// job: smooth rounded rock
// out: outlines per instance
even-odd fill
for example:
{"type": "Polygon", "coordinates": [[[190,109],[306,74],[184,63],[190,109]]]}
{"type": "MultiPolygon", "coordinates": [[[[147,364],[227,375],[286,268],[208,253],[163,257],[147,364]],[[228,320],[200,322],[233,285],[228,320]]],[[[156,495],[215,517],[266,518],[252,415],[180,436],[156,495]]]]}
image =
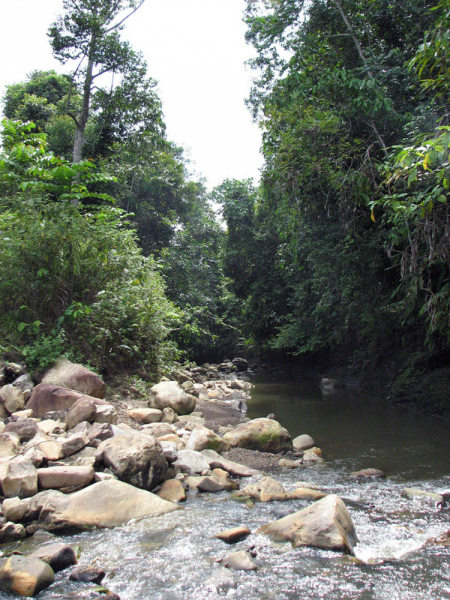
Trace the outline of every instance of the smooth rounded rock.
{"type": "Polygon", "coordinates": [[[7,559],[0,567],[0,590],[22,596],[27,597],[31,597],[36,595],[54,582],[54,573],[51,567],[45,562],[37,558],[17,555],[13,555],[7,559]]]}
{"type": "Polygon", "coordinates": [[[293,446],[296,451],[302,451],[307,450],[315,446],[315,442],[313,438],[310,436],[306,434],[302,434],[293,439],[293,446]]]}
{"type": "Polygon", "coordinates": [[[63,543],[53,543],[42,547],[35,551],[30,555],[31,557],[38,558],[50,565],[54,572],[57,572],[65,569],[70,566],[77,564],[77,560],[75,552],[71,546],[63,543]]]}
{"type": "Polygon", "coordinates": [[[196,402],[195,396],[188,394],[180,387],[176,381],[171,381],[167,382],[161,382],[151,388],[151,392],[154,396],[152,403],[153,407],[162,410],[168,407],[173,409],[174,412],[178,415],[186,415],[191,413],[195,410],[196,402]]]}
{"type": "Polygon", "coordinates": [[[168,501],[177,503],[186,501],[186,494],[183,486],[180,480],[172,479],[166,481],[162,484],[161,488],[157,493],[158,496],[168,501]]]}
{"type": "Polygon", "coordinates": [[[242,550],[229,555],[224,558],[224,566],[232,570],[252,571],[258,568],[255,562],[249,552],[242,550]]]}
{"type": "Polygon", "coordinates": [[[65,467],[59,466],[37,469],[39,486],[44,489],[58,489],[68,487],[76,487],[89,485],[93,479],[94,475],[94,468],[87,466],[69,466],[65,467]]]}
{"type": "Polygon", "coordinates": [[[233,447],[239,447],[268,452],[276,453],[293,449],[291,437],[288,431],[275,420],[264,418],[258,418],[242,424],[237,427],[223,436],[224,441],[229,443],[233,447]]]}
{"type": "Polygon", "coordinates": [[[229,544],[232,544],[242,540],[252,534],[249,528],[245,526],[241,526],[237,527],[219,532],[219,533],[215,534],[215,537],[229,544]]]}

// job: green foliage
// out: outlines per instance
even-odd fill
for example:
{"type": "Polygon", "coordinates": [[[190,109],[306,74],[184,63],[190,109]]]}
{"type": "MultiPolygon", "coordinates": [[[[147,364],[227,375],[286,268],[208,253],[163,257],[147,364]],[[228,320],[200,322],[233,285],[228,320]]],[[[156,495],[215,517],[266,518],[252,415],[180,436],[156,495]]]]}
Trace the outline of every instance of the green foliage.
{"type": "Polygon", "coordinates": [[[35,125],[6,121],[3,129],[4,151],[0,158],[1,197],[0,202],[0,268],[3,274],[0,283],[0,329],[3,337],[14,339],[15,346],[24,346],[36,365],[42,362],[44,349],[64,342],[65,346],[100,368],[116,364],[129,365],[138,360],[152,370],[171,358],[172,346],[164,342],[174,322],[178,321],[178,312],[165,297],[163,280],[156,272],[152,260],[143,257],[137,245],[135,232],[129,228],[126,213],[120,209],[96,202],[113,202],[112,197],[91,188],[109,184],[113,178],[96,170],[92,162],[84,161],[74,165],[47,152],[45,135],[29,133],[35,125]]]}

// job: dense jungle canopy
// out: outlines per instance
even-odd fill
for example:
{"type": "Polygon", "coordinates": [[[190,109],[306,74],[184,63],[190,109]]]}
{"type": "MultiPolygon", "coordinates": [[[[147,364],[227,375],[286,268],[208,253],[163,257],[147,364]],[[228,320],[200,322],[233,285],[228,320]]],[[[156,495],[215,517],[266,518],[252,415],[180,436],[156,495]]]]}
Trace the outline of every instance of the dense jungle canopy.
{"type": "MultiPolygon", "coordinates": [[[[143,3],[136,0],[64,0],[64,12],[48,31],[55,58],[75,65],[71,76],[40,70],[8,86],[3,102],[4,113],[0,173],[0,353],[18,354],[37,372],[63,353],[105,371],[120,368],[149,373],[168,370],[174,360],[215,360],[239,351],[268,358],[340,362],[359,374],[386,372],[398,393],[414,384],[419,374],[446,363],[449,355],[450,255],[449,187],[450,3],[415,0],[246,0],[247,41],[257,52],[251,63],[256,79],[247,105],[262,129],[264,165],[261,182],[226,180],[211,192],[191,176],[181,148],[167,138],[161,100],[143,57],[121,38],[121,30],[143,3]],[[102,87],[104,73],[115,74],[115,83],[102,87]]],[[[436,399],[434,408],[444,410],[446,400],[436,399]]]]}

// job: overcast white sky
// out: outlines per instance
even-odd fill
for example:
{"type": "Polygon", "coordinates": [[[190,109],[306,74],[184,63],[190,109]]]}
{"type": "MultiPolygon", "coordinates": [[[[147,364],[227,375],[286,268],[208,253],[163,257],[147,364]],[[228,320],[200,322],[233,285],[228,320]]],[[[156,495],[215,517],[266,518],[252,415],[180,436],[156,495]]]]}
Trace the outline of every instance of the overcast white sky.
{"type": "MultiPolygon", "coordinates": [[[[253,122],[244,102],[250,91],[252,72],[243,64],[252,54],[252,49],[244,41],[245,25],[241,22],[245,0],[146,0],[145,4],[127,23],[123,36],[130,40],[134,49],[142,51],[149,67],[149,74],[159,81],[159,93],[162,100],[169,138],[189,150],[189,155],[196,173],[207,178],[208,187],[217,185],[227,178],[242,179],[252,177],[258,182],[262,158],[260,154],[261,136],[259,128],[253,122]]],[[[28,73],[36,69],[44,70],[53,69],[62,71],[63,67],[53,58],[46,33],[49,26],[62,9],[62,0],[0,0],[0,21],[2,25],[0,39],[0,95],[4,95],[5,85],[23,81],[28,73]]]]}

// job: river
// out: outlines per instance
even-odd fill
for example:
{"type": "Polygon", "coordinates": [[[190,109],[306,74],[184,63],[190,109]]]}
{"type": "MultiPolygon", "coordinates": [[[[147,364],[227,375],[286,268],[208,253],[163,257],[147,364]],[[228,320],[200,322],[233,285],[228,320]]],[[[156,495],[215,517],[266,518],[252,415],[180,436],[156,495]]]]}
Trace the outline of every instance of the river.
{"type": "MultiPolygon", "coordinates": [[[[65,536],[65,541],[81,546],[80,564],[98,564],[108,573],[103,584],[126,600],[166,600],[227,598],[251,600],[325,599],[330,600],[409,600],[450,598],[450,549],[442,546],[422,547],[425,541],[450,529],[449,508],[441,510],[429,499],[408,500],[400,495],[403,487],[415,487],[431,491],[450,488],[450,447],[449,424],[393,406],[378,398],[350,390],[337,397],[323,397],[315,383],[306,377],[285,383],[267,378],[256,378],[247,416],[254,418],[273,412],[293,436],[308,432],[323,450],[326,466],[284,471],[276,477],[289,489],[298,481],[313,483],[326,491],[340,495],[346,503],[353,519],[359,540],[354,557],[307,547],[292,549],[290,545],[272,542],[265,536],[255,533],[238,545],[238,549],[255,547],[257,572],[234,572],[235,586],[219,589],[211,588],[207,581],[219,567],[215,561],[233,550],[212,536],[221,530],[243,524],[254,532],[262,525],[276,518],[276,510],[282,506],[292,512],[307,506],[306,502],[256,504],[254,509],[228,499],[229,493],[190,495],[181,511],[143,520],[121,528],[65,536]],[[370,467],[384,469],[387,479],[360,481],[348,476],[351,471],[370,467]]],[[[84,598],[85,586],[68,581],[66,572],[57,574],[55,583],[39,595],[39,599],[84,598]]],[[[38,544],[31,537],[19,546],[22,553],[34,549],[38,544]]]]}

